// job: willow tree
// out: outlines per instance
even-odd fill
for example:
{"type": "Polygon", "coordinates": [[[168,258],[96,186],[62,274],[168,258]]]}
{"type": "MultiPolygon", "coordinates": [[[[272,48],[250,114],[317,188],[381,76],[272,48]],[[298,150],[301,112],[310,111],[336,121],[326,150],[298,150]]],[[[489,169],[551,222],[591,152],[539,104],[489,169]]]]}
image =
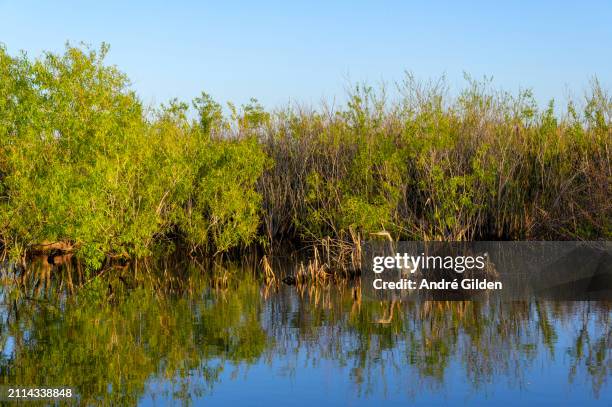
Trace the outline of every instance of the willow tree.
{"type": "Polygon", "coordinates": [[[247,244],[254,238],[258,225],[259,196],[254,190],[254,184],[263,170],[265,157],[251,136],[233,140],[224,137],[211,138],[211,133],[223,126],[220,108],[209,97],[196,99],[195,104],[199,119],[188,119],[187,104],[174,101],[147,116],[126,75],[103,62],[109,46],[104,45],[98,50],[68,46],[63,54],[46,53],[42,58],[32,61],[24,54],[14,57],[9,56],[4,48],[0,48],[0,238],[14,257],[22,257],[30,250],[42,247],[76,251],[90,269],[98,269],[106,257],[138,257],[148,255],[155,244],[170,235],[183,240],[191,246],[220,251],[242,244],[247,244]]]}

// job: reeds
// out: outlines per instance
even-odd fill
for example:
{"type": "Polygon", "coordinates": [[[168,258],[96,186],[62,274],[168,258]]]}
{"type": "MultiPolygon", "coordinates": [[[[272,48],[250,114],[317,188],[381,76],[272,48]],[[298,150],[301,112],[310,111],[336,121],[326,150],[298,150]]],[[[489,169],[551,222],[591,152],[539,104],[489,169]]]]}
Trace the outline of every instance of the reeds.
{"type": "MultiPolygon", "coordinates": [[[[409,75],[398,87],[398,98],[388,99],[386,90],[357,85],[344,105],[311,109],[292,106],[268,113],[256,100],[223,117],[223,109],[206,94],[192,101],[196,118],[190,118],[189,105],[175,100],[148,111],[130,88],[127,76],[103,62],[106,46],[98,52],[68,47],[64,55],[49,54],[34,63],[25,56],[12,57],[0,46],[0,97],[8,102],[0,106],[0,254],[18,260],[43,249],[72,252],[91,270],[100,270],[109,258],[135,259],[182,248],[195,257],[204,258],[259,245],[272,255],[291,243],[297,249],[308,248],[314,257],[305,265],[306,273],[324,281],[330,270],[349,276],[360,268],[362,242],[380,231],[394,240],[455,241],[484,240],[577,240],[612,238],[612,206],[610,148],[612,137],[612,96],[595,80],[583,101],[570,101],[562,112],[552,102],[541,109],[529,90],[511,94],[493,89],[490,83],[469,80],[466,89],[451,96],[444,81],[419,82],[409,75]],[[56,81],[56,72],[67,72],[56,81]]],[[[266,279],[275,281],[269,269],[266,279]]]]}
{"type": "Polygon", "coordinates": [[[272,243],[287,239],[313,243],[321,250],[338,257],[348,252],[342,245],[359,246],[361,236],[383,231],[397,240],[562,240],[609,239],[612,235],[612,206],[610,154],[612,135],[612,98],[595,80],[583,103],[583,112],[579,114],[576,102],[570,102],[564,114],[556,112],[552,101],[545,109],[539,109],[530,91],[513,95],[491,89],[488,83],[469,82],[469,87],[454,98],[449,96],[440,81],[425,87],[409,77],[401,89],[404,99],[390,103],[370,88],[357,87],[346,106],[337,110],[288,110],[275,113],[260,135],[260,141],[275,165],[265,171],[257,185],[263,198],[262,223],[265,235],[272,243]]]}

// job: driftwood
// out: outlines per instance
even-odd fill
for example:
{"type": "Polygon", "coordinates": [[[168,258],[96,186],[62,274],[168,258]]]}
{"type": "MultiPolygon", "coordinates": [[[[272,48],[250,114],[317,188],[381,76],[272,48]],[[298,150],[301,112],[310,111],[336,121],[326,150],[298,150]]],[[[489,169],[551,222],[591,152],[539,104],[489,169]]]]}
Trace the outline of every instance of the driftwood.
{"type": "Polygon", "coordinates": [[[61,241],[57,242],[51,242],[45,241],[39,244],[35,244],[30,247],[30,251],[33,253],[48,253],[53,251],[57,251],[65,253],[72,252],[75,247],[70,243],[61,241]]]}

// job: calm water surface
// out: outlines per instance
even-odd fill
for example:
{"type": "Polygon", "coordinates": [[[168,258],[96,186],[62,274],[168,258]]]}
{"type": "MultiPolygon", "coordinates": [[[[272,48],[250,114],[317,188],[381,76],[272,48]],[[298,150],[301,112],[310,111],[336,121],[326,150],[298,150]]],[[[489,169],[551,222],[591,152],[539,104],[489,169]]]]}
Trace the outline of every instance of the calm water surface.
{"type": "Polygon", "coordinates": [[[3,384],[73,387],[79,395],[79,404],[210,405],[371,405],[383,402],[393,405],[424,405],[441,404],[490,405],[496,403],[527,405],[612,405],[612,303],[599,302],[525,302],[501,303],[494,300],[479,302],[427,302],[379,303],[361,296],[359,288],[351,284],[329,287],[266,287],[247,270],[219,269],[201,278],[202,270],[191,265],[178,273],[120,271],[95,279],[70,275],[66,269],[41,270],[28,276],[24,286],[5,268],[0,315],[0,379],[3,384]],[[87,282],[85,287],[68,294],[79,277],[87,282]]]}

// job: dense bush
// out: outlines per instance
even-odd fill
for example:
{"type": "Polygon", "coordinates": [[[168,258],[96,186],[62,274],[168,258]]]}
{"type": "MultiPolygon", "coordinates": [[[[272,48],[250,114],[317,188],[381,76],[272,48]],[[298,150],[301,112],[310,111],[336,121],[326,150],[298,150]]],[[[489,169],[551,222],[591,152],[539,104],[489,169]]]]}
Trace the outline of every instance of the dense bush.
{"type": "Polygon", "coordinates": [[[373,233],[386,231],[395,239],[424,240],[523,239],[557,240],[608,239],[612,236],[612,203],[610,153],[612,137],[612,99],[595,80],[584,104],[584,112],[579,115],[575,103],[570,102],[564,115],[555,114],[553,102],[544,110],[539,110],[530,90],[516,96],[490,89],[490,81],[478,82],[468,79],[469,86],[455,98],[449,97],[443,81],[421,84],[409,76],[399,87],[402,97],[399,102],[387,103],[382,92],[375,92],[367,86],[356,87],[346,107],[337,111],[286,111],[276,115],[262,140],[266,152],[276,161],[276,166],[265,173],[259,184],[264,197],[264,224],[269,238],[274,241],[290,235],[316,241],[327,236],[349,240],[368,238],[373,233]]]}
{"type": "Polygon", "coordinates": [[[595,80],[582,108],[571,102],[563,114],[556,113],[553,103],[540,110],[529,90],[513,95],[491,89],[489,81],[479,82],[468,79],[468,87],[456,97],[450,97],[443,81],[421,85],[409,75],[399,87],[401,97],[393,102],[366,86],[357,86],[345,106],[335,110],[290,108],[267,113],[255,100],[240,108],[229,105],[229,116],[205,93],[190,105],[175,100],[159,107],[145,108],[129,86],[128,78],[115,67],[103,64],[107,46],[97,51],[69,46],[62,55],[48,53],[34,62],[25,55],[12,57],[0,46],[0,242],[15,258],[42,247],[74,250],[92,268],[98,268],[106,257],[146,257],[157,245],[178,244],[192,252],[217,253],[257,241],[267,246],[278,241],[319,241],[328,237],[352,241],[383,231],[395,239],[444,240],[496,239],[609,239],[612,234],[610,143],[612,136],[612,99],[595,80]]]}
{"type": "Polygon", "coordinates": [[[194,102],[200,115],[195,121],[187,118],[187,105],[174,101],[149,114],[145,114],[141,103],[130,89],[127,77],[114,67],[102,64],[107,48],[103,46],[99,52],[69,47],[63,55],[46,54],[44,58],[31,63],[25,56],[12,58],[0,48],[0,236],[6,247],[18,256],[41,245],[73,249],[93,268],[99,267],[106,256],[146,256],[155,243],[171,235],[180,237],[191,249],[222,250],[253,241],[259,223],[258,212],[260,198],[253,188],[267,160],[255,139],[246,135],[239,140],[220,137],[217,133],[226,125],[219,117],[220,108],[205,95],[194,102]]]}

